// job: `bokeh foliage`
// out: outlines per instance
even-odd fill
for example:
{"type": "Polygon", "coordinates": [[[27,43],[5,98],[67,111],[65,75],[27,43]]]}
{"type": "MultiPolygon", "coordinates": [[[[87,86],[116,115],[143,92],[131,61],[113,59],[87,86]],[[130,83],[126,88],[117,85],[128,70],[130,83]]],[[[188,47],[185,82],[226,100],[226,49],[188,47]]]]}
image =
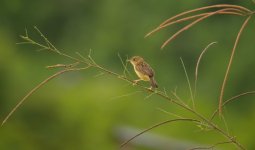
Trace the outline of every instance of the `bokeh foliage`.
{"type": "MultiPolygon", "coordinates": [[[[2,0],[0,7],[0,110],[1,118],[32,88],[41,81],[56,71],[48,70],[44,66],[60,63],[70,63],[69,61],[51,53],[45,52],[36,52],[36,47],[24,45],[14,45],[20,41],[19,35],[24,33],[25,27],[33,38],[40,39],[35,33],[33,28],[34,24],[60,49],[71,55],[78,51],[85,55],[92,49],[92,56],[100,64],[107,68],[121,73],[123,69],[118,57],[118,53],[125,59],[126,55],[141,55],[149,62],[156,72],[156,78],[161,88],[166,88],[169,93],[177,87],[178,94],[185,99],[189,99],[187,83],[179,58],[182,57],[185,63],[191,79],[193,79],[196,60],[202,49],[211,42],[218,40],[218,44],[209,49],[202,61],[199,72],[197,103],[198,110],[208,115],[217,107],[217,101],[226,66],[234,40],[244,18],[229,16],[218,16],[211,18],[187,31],[164,49],[160,51],[160,46],[164,40],[181,26],[174,26],[145,39],[144,35],[161,22],[171,16],[189,9],[229,1],[152,1],[90,1],[83,1],[79,0],[69,1],[60,0],[54,1],[47,0],[43,1],[36,1],[2,0]]],[[[0,139],[0,149],[17,150],[42,149],[116,149],[120,144],[114,136],[115,129],[120,126],[128,126],[143,129],[153,124],[173,117],[158,110],[159,108],[182,115],[190,115],[184,111],[155,96],[145,99],[146,95],[142,91],[126,97],[119,97],[139,90],[124,82],[107,75],[97,76],[101,72],[91,69],[84,71],[65,74],[49,83],[30,98],[11,118],[1,130],[0,139]]],[[[254,90],[255,71],[254,54],[254,20],[252,20],[243,33],[234,61],[226,91],[225,97],[228,98],[245,91],[254,90]]],[[[255,130],[251,130],[254,125],[254,96],[246,96],[228,106],[225,110],[226,120],[231,131],[249,149],[255,149],[254,142],[255,130]]],[[[195,132],[198,128],[182,123],[157,128],[151,132],[167,136],[199,143],[212,143],[223,139],[214,133],[195,132]]],[[[255,5],[250,1],[239,1],[232,2],[252,9],[255,5]]],[[[136,78],[131,66],[129,67],[134,79],[136,78]]]]}

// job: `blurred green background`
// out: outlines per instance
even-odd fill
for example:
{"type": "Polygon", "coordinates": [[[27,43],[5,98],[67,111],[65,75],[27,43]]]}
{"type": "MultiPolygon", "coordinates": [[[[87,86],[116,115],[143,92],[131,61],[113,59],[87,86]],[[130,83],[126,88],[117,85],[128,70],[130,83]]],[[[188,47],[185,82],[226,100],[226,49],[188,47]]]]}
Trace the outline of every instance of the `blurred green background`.
{"type": "MultiPolygon", "coordinates": [[[[166,19],[183,11],[212,4],[231,3],[228,1],[175,1],[163,0],[159,1],[135,0],[94,1],[90,0],[47,0],[41,1],[23,0],[1,0],[0,5],[0,117],[2,121],[6,115],[24,95],[40,82],[57,71],[57,69],[46,70],[45,66],[62,63],[67,64],[73,62],[55,54],[45,51],[37,52],[37,47],[14,44],[21,41],[19,35],[24,35],[26,27],[30,36],[37,40],[42,41],[33,28],[33,26],[37,26],[57,48],[74,57],[76,51],[86,56],[92,48],[92,56],[97,63],[111,70],[121,74],[123,70],[118,54],[124,59],[128,56],[138,55],[142,56],[149,62],[156,72],[156,78],[161,90],[165,89],[169,94],[176,89],[179,96],[188,101],[190,97],[184,72],[180,60],[181,56],[185,64],[192,84],[194,81],[194,71],[196,61],[200,53],[209,43],[216,41],[219,43],[210,48],[202,60],[200,66],[196,102],[197,110],[208,117],[217,106],[217,102],[227,63],[235,38],[244,18],[233,16],[215,16],[195,26],[190,30],[186,31],[163,50],[160,50],[161,43],[185,24],[176,25],[161,31],[148,38],[143,36],[166,19]]],[[[144,129],[154,124],[174,117],[161,111],[162,110],[184,116],[191,116],[190,114],[169,102],[154,95],[149,96],[140,89],[109,75],[96,76],[101,72],[95,69],[90,69],[84,71],[67,73],[53,80],[30,97],[14,114],[0,130],[0,150],[70,150],[106,150],[117,149],[121,142],[122,127],[134,129],[144,129]]],[[[254,35],[254,18],[244,31],[236,53],[225,93],[225,99],[246,91],[255,90],[254,35]]],[[[234,135],[249,149],[255,149],[255,130],[253,130],[255,123],[255,96],[246,96],[227,106],[224,111],[230,134],[234,135]]],[[[160,127],[149,132],[168,138],[173,138],[183,143],[212,144],[224,140],[221,136],[214,132],[204,132],[190,123],[174,123],[160,127]]],[[[232,3],[244,6],[252,10],[255,5],[249,0],[245,1],[237,0],[232,3]]],[[[144,146],[139,144],[129,149],[157,149],[144,146]]],[[[128,68],[132,74],[130,78],[137,79],[129,63],[128,68]]],[[[233,146],[225,146],[224,149],[233,149],[233,146]]],[[[149,83],[142,83],[147,87],[149,83]]],[[[219,124],[224,128],[223,122],[219,124]]]]}

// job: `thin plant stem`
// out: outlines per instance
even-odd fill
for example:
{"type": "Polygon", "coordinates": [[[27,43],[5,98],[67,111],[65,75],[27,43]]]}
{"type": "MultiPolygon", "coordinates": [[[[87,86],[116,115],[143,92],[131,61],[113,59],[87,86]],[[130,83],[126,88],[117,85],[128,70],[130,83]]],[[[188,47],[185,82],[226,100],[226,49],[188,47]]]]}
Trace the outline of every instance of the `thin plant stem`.
{"type": "Polygon", "coordinates": [[[180,34],[186,30],[187,30],[196,24],[204,20],[205,19],[217,14],[221,12],[227,11],[228,10],[232,10],[232,8],[227,8],[223,9],[210,13],[209,14],[199,18],[200,19],[198,19],[187,25],[178,31],[168,39],[162,44],[161,49],[162,49],[173,40],[180,34]]]}
{"type": "Polygon", "coordinates": [[[222,119],[226,129],[226,133],[227,131],[229,134],[229,129],[228,125],[224,116],[222,116],[222,119]]]}
{"type": "Polygon", "coordinates": [[[196,150],[207,149],[211,149],[211,150],[215,148],[217,146],[225,144],[230,144],[233,142],[231,141],[227,141],[225,142],[221,142],[211,145],[213,146],[203,147],[197,147],[189,149],[187,150],[196,150]]]}
{"type": "Polygon", "coordinates": [[[7,115],[2,122],[1,126],[3,126],[10,117],[17,109],[18,108],[23,104],[26,99],[27,101],[28,96],[29,98],[30,96],[44,85],[49,82],[49,81],[66,72],[74,71],[85,70],[83,69],[87,69],[91,66],[88,66],[84,68],[74,68],[62,70],[54,74],[46,79],[40,83],[26,94],[15,106],[7,115]]]}
{"type": "MultiPolygon", "coordinates": [[[[59,53],[61,52],[57,49],[56,48],[43,34],[42,33],[35,25],[34,28],[40,35],[45,41],[48,46],[48,47],[52,47],[52,48],[55,52],[59,53]]],[[[26,32],[26,34],[27,34],[27,33],[26,32]]]]}
{"type": "Polygon", "coordinates": [[[165,121],[154,125],[142,131],[134,136],[128,140],[121,144],[120,148],[122,148],[128,144],[130,142],[139,136],[147,132],[148,131],[160,126],[162,126],[162,125],[174,122],[184,121],[193,122],[201,122],[195,119],[185,118],[180,118],[178,119],[174,119],[165,121]]]}
{"type": "MultiPolygon", "coordinates": [[[[179,23],[190,20],[196,18],[208,15],[209,14],[213,12],[206,12],[208,13],[203,13],[187,17],[183,18],[173,21],[166,23],[165,24],[158,27],[154,29],[145,35],[145,37],[147,37],[156,32],[162,29],[171,25],[179,23]]],[[[224,11],[222,12],[217,13],[220,14],[225,14],[234,15],[245,16],[244,14],[236,12],[230,11],[224,11]]]]}
{"type": "Polygon", "coordinates": [[[137,93],[141,93],[143,91],[136,91],[134,92],[133,92],[126,94],[118,96],[112,97],[111,100],[118,99],[125,97],[126,97],[137,94],[137,93]]]}
{"type": "Polygon", "coordinates": [[[187,73],[185,65],[181,57],[180,59],[182,64],[185,74],[189,89],[192,103],[193,109],[195,109],[195,104],[192,90],[191,85],[188,74],[187,73]]]}
{"type": "Polygon", "coordinates": [[[194,93],[194,97],[195,97],[197,89],[197,83],[198,75],[198,71],[200,63],[201,60],[204,54],[207,50],[207,48],[208,50],[211,45],[212,47],[212,45],[217,43],[218,42],[214,42],[210,43],[210,44],[206,46],[207,47],[203,49],[203,50],[199,56],[199,57],[196,64],[195,71],[195,79],[194,83],[195,81],[194,86],[195,84],[194,93]]]}
{"type": "Polygon", "coordinates": [[[249,21],[251,17],[250,15],[244,22],[241,27],[238,33],[237,37],[235,41],[234,46],[232,50],[230,58],[228,64],[224,78],[221,88],[219,99],[219,107],[218,105],[219,111],[219,115],[223,114],[222,113],[222,105],[224,93],[226,84],[229,74],[232,63],[234,57],[235,51],[237,47],[237,45],[240,39],[240,37],[245,27],[249,21]]]}
{"type": "MultiPolygon", "coordinates": [[[[232,97],[224,102],[222,105],[222,107],[223,107],[229,103],[235,100],[236,100],[241,97],[244,96],[252,94],[255,94],[255,91],[247,91],[249,92],[245,92],[232,97]]],[[[213,120],[216,115],[219,111],[219,108],[217,108],[213,113],[210,119],[211,120],[213,120]]]]}
{"type": "Polygon", "coordinates": [[[157,108],[158,110],[167,114],[173,116],[177,118],[185,118],[177,114],[169,112],[161,108],[157,108]]]}
{"type": "Polygon", "coordinates": [[[177,94],[176,91],[174,93],[173,91],[171,92],[174,97],[181,103],[186,106],[189,107],[177,94]]]}
{"type": "Polygon", "coordinates": [[[204,117],[204,116],[192,109],[187,106],[180,103],[179,102],[172,99],[162,94],[158,93],[157,94],[157,95],[168,101],[173,103],[177,105],[190,112],[202,120],[206,123],[212,128],[221,134],[226,138],[231,141],[233,141],[231,142],[237,146],[235,147],[241,148],[239,149],[245,150],[245,149],[236,139],[220,128],[218,126],[208,119],[204,117]]]}
{"type": "Polygon", "coordinates": [[[185,15],[191,13],[207,9],[216,8],[235,8],[240,10],[240,11],[244,13],[248,13],[252,12],[248,9],[244,7],[236,5],[223,4],[219,4],[217,5],[212,5],[199,8],[195,9],[194,9],[180,13],[168,19],[159,25],[160,26],[161,26],[177,18],[185,15]]]}
{"type": "Polygon", "coordinates": [[[130,77],[131,75],[131,74],[127,68],[127,60],[125,64],[122,58],[118,52],[118,56],[122,64],[123,68],[123,74],[126,78],[126,71],[130,77]]]}

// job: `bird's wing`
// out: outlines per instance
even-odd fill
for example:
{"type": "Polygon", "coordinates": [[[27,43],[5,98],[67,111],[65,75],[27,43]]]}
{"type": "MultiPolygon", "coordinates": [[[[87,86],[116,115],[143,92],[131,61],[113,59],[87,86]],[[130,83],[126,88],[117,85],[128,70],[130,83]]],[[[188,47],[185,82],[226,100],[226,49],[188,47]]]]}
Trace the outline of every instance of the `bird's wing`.
{"type": "Polygon", "coordinates": [[[142,62],[136,65],[136,67],[137,71],[142,72],[140,73],[150,76],[148,77],[153,77],[154,76],[154,72],[152,68],[146,63],[144,62],[142,62]]]}

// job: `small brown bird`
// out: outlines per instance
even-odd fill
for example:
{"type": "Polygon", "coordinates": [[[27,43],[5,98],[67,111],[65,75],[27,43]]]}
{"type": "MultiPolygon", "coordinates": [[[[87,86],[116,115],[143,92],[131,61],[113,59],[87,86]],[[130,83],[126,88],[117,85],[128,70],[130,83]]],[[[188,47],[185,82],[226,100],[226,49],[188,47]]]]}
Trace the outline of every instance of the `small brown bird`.
{"type": "Polygon", "coordinates": [[[127,61],[130,61],[133,66],[135,71],[137,75],[140,79],[133,81],[136,83],[141,80],[148,81],[150,81],[151,87],[149,88],[158,88],[157,82],[155,81],[154,77],[154,73],[153,69],[149,66],[150,65],[146,63],[142,57],[138,56],[134,56],[129,60],[127,61]]]}

